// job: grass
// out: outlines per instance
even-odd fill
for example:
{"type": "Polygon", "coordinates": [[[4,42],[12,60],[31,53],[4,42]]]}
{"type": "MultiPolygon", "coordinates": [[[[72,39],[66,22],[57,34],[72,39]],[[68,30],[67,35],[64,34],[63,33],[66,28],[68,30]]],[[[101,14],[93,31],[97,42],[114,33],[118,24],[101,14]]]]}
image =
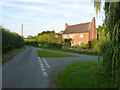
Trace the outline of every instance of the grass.
{"type": "Polygon", "coordinates": [[[53,50],[65,52],[75,53],[80,54],[89,55],[93,55],[98,56],[98,53],[96,52],[92,52],[82,51],[78,51],[66,49],[61,49],[48,47],[39,46],[27,45],[30,46],[40,48],[53,50]]]}
{"type": "Polygon", "coordinates": [[[44,50],[37,50],[38,56],[41,57],[78,57],[78,56],[66,54],[55,52],[44,50]]]}
{"type": "Polygon", "coordinates": [[[55,82],[58,88],[114,88],[114,86],[110,81],[110,80],[105,74],[105,72],[102,66],[101,62],[97,61],[80,61],[73,63],[69,65],[63,70],[59,72],[57,78],[56,77],[55,82]]]}
{"type": "Polygon", "coordinates": [[[7,62],[11,60],[12,58],[25,49],[25,47],[23,47],[21,48],[15,49],[6,53],[2,55],[2,63],[3,65],[7,62]]]}

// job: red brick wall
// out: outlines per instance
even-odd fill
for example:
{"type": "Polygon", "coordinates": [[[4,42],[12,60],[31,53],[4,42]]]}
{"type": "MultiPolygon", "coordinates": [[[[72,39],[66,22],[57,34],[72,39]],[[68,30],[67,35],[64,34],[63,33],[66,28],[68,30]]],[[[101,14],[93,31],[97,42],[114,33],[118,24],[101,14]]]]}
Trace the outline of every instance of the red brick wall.
{"type": "Polygon", "coordinates": [[[89,32],[85,32],[87,33],[79,33],[67,34],[62,34],[62,38],[64,38],[65,35],[68,40],[72,34],[73,37],[72,40],[76,42],[76,44],[80,44],[78,43],[81,42],[88,43],[89,39],[89,32]],[[83,35],[83,37],[80,37],[80,35],[83,35]]]}

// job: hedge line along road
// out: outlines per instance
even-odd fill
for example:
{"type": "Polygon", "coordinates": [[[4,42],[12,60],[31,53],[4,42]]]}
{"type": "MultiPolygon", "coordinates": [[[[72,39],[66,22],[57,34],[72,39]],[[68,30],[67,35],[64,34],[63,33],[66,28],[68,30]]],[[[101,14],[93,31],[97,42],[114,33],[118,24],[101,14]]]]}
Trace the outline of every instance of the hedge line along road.
{"type": "MultiPolygon", "coordinates": [[[[55,58],[44,58],[38,57],[37,52],[37,48],[31,47],[26,47],[26,49],[20,53],[11,60],[5,64],[3,65],[2,70],[2,88],[48,88],[52,87],[51,84],[50,84],[53,77],[52,76],[55,72],[63,68],[63,66],[64,66],[75,61],[92,60],[97,60],[97,56],[83,55],[77,55],[81,57],[73,57],[55,58]]],[[[62,53],[61,51],[60,53],[62,53]]],[[[69,52],[68,54],[70,54],[69,52]]]]}

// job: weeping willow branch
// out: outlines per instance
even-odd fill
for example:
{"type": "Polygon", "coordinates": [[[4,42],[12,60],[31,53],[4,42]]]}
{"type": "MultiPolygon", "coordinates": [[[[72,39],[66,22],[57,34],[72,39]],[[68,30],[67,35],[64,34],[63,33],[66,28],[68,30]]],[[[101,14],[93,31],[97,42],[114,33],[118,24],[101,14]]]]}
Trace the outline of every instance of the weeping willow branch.
{"type": "MultiPolygon", "coordinates": [[[[101,54],[103,58],[102,57],[104,68],[105,66],[106,73],[111,79],[111,80],[115,85],[115,87],[120,87],[120,2],[105,2],[104,5],[105,17],[105,21],[103,26],[101,27],[103,27],[99,33],[99,40],[100,50],[100,54],[101,54]]],[[[99,12],[101,7],[101,2],[94,2],[94,3],[96,10],[96,11],[97,16],[99,12]]]]}

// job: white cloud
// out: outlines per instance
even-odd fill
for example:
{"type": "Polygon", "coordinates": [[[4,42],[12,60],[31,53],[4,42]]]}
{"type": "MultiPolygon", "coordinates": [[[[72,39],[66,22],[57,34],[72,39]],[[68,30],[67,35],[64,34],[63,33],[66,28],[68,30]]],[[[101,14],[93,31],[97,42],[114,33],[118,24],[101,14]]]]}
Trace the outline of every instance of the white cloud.
{"type": "Polygon", "coordinates": [[[71,3],[75,2],[77,3],[80,2],[89,2],[93,0],[86,0],[88,1],[84,0],[1,0],[1,2],[42,2],[47,3],[60,2],[73,2],[71,3]]]}
{"type": "MultiPolygon", "coordinates": [[[[86,8],[87,6],[85,4],[83,5],[82,4],[79,4],[80,2],[84,2],[83,0],[66,0],[65,2],[73,2],[70,4],[67,3],[67,4],[61,3],[61,2],[64,2],[64,0],[11,0],[11,2],[28,2],[29,3],[29,2],[38,2],[38,3],[45,3],[45,4],[49,4],[49,5],[55,5],[55,6],[64,7],[64,8],[75,8],[75,9],[81,9],[82,8],[83,9],[84,8],[84,9],[89,9],[89,8],[86,8]],[[75,2],[76,4],[72,3],[75,2]],[[79,3],[78,2],[79,2],[79,3]]],[[[10,1],[10,0],[4,0],[4,3],[6,1],[6,3],[9,1],[10,1]]],[[[89,0],[86,3],[90,3],[88,2],[89,0]]]]}
{"type": "Polygon", "coordinates": [[[9,6],[20,8],[25,10],[29,10],[34,12],[34,11],[48,13],[61,13],[61,12],[49,10],[45,10],[44,8],[39,6],[25,5],[20,4],[6,3],[0,3],[0,5],[9,6]]]}
{"type": "MultiPolygon", "coordinates": [[[[93,12],[93,7],[91,6],[86,5],[72,4],[67,4],[52,2],[45,2],[48,0],[42,1],[44,0],[39,0],[42,2],[52,4],[51,7],[54,7],[51,9],[52,8],[47,8],[40,6],[29,5],[25,5],[13,3],[0,3],[0,5],[8,6],[11,7],[9,6],[20,8],[25,10],[29,10],[35,12],[39,12],[53,14],[61,14],[65,16],[65,17],[69,16],[67,17],[74,16],[74,13],[79,12],[80,11],[84,12],[85,10],[87,12],[88,10],[88,12],[92,10],[93,12]],[[66,9],[64,10],[58,9],[59,7],[64,8],[66,9]],[[75,12],[73,13],[72,11],[71,13],[71,9],[74,9],[75,12]],[[84,11],[83,10],[84,8],[84,11]]],[[[32,1],[34,0],[29,0],[32,1]]]]}

